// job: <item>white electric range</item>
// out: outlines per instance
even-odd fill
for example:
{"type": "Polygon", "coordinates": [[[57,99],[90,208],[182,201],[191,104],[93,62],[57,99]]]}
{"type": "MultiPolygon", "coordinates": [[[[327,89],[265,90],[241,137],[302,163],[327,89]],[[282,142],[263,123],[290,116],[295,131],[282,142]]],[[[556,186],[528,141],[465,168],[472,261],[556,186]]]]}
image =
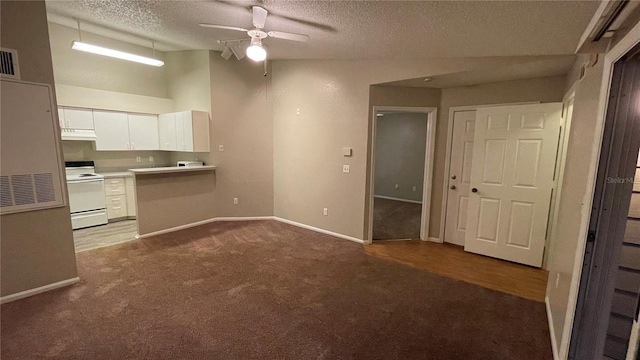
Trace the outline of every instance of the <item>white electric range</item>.
{"type": "Polygon", "coordinates": [[[67,183],[71,212],[72,226],[74,230],[82,228],[106,224],[108,222],[107,218],[105,188],[103,175],[95,174],[94,161],[74,161],[72,162],[65,162],[65,170],[67,178],[67,183]]]}

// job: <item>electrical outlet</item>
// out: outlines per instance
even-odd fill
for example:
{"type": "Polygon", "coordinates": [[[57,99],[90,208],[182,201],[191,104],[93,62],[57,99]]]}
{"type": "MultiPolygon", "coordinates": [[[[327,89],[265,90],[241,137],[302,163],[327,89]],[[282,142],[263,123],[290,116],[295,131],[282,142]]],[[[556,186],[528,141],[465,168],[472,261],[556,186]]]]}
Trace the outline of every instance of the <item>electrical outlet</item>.
{"type": "Polygon", "coordinates": [[[141,157],[137,156],[139,157],[136,157],[136,162],[140,163],[141,161],[141,157]]]}
{"type": "Polygon", "coordinates": [[[417,189],[416,186],[413,186],[412,190],[414,191],[412,192],[416,192],[417,189]]]}
{"type": "Polygon", "coordinates": [[[239,203],[238,198],[233,198],[233,202],[235,206],[236,205],[239,203]]]}
{"type": "Polygon", "coordinates": [[[297,108],[296,111],[296,115],[298,115],[298,117],[301,113],[301,112],[300,108],[297,108]]]}
{"type": "Polygon", "coordinates": [[[343,173],[349,173],[350,171],[350,165],[343,165],[343,173]]]}
{"type": "Polygon", "coordinates": [[[326,216],[328,215],[328,210],[329,209],[325,208],[323,210],[323,215],[326,216]]]}
{"type": "Polygon", "coordinates": [[[149,160],[150,162],[154,162],[154,160],[153,156],[149,156],[149,160]]]}
{"type": "Polygon", "coordinates": [[[224,149],[223,145],[219,145],[219,146],[218,148],[221,153],[222,151],[223,153],[224,149]]]}
{"type": "Polygon", "coordinates": [[[559,285],[560,277],[560,273],[557,273],[555,285],[556,290],[557,289],[559,285]]]}

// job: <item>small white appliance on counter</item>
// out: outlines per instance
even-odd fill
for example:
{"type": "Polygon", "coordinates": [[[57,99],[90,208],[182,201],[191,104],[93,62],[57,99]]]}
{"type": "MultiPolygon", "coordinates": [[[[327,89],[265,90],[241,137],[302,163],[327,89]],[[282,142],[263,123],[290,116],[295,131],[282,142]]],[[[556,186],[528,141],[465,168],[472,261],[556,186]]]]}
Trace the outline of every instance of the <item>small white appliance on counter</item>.
{"type": "Polygon", "coordinates": [[[106,224],[108,221],[106,207],[106,201],[104,179],[103,175],[95,174],[94,161],[74,161],[72,162],[65,162],[65,168],[67,179],[67,183],[71,212],[72,226],[74,230],[82,228],[106,224]]]}
{"type": "Polygon", "coordinates": [[[177,164],[178,167],[197,167],[204,166],[204,164],[203,162],[193,161],[178,161],[177,164]]]}

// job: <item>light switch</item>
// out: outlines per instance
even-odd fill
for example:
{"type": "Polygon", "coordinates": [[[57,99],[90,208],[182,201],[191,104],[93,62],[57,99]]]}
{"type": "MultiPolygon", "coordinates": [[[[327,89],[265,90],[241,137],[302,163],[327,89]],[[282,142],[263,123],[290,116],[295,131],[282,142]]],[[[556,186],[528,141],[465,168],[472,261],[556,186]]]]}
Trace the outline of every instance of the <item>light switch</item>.
{"type": "Polygon", "coordinates": [[[346,157],[348,157],[352,156],[352,149],[348,147],[346,147],[342,149],[342,155],[346,157]]]}
{"type": "Polygon", "coordinates": [[[343,165],[343,173],[349,173],[350,171],[350,165],[343,165]]]}
{"type": "Polygon", "coordinates": [[[222,152],[224,151],[224,149],[223,145],[219,145],[219,151],[222,152]]]}

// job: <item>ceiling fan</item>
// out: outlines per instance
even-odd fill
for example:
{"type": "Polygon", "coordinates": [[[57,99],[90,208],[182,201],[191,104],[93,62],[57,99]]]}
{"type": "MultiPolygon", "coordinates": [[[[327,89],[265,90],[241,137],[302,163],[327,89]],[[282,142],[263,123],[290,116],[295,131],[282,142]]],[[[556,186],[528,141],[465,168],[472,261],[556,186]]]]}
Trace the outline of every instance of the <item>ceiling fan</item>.
{"type": "MultiPolygon", "coordinates": [[[[246,55],[251,59],[255,61],[261,61],[265,60],[267,54],[265,49],[262,45],[262,40],[269,37],[302,42],[307,42],[310,38],[308,35],[277,31],[265,31],[264,28],[266,21],[268,11],[262,7],[258,6],[253,6],[251,10],[253,17],[253,29],[246,29],[241,27],[237,27],[214,24],[202,23],[198,24],[203,27],[231,30],[246,32],[250,37],[250,45],[246,51],[246,55]]],[[[249,39],[242,39],[238,40],[218,41],[226,46],[225,50],[222,55],[227,60],[233,52],[239,60],[244,56],[239,52],[238,45],[241,41],[245,41],[249,39]],[[230,47],[227,43],[232,44],[230,47]]]]}

